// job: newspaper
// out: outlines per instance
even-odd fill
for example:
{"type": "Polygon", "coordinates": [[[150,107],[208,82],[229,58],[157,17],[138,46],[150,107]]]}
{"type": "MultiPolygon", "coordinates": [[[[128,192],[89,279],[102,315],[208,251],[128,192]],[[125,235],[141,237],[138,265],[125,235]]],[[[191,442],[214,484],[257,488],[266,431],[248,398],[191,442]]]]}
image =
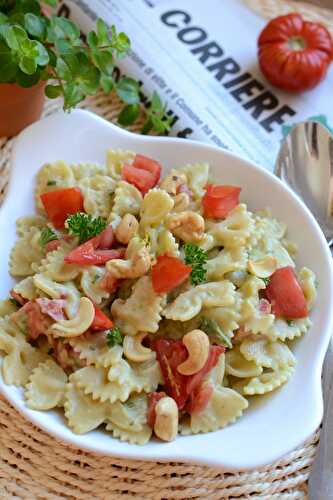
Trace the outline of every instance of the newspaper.
{"type": "Polygon", "coordinates": [[[329,127],[333,120],[333,108],[331,101],[333,82],[333,70],[329,71],[326,79],[314,90],[297,95],[285,93],[269,85],[258,69],[256,40],[265,22],[246,7],[241,0],[144,0],[66,0],[61,7],[61,13],[75,20],[85,33],[93,28],[97,17],[103,18],[107,23],[116,25],[118,31],[125,31],[131,40],[132,50],[128,57],[119,63],[119,70],[141,81],[143,95],[151,95],[155,89],[167,105],[168,113],[173,119],[172,135],[205,141],[230,150],[272,170],[281,140],[294,123],[310,118],[318,120],[329,127]]]}

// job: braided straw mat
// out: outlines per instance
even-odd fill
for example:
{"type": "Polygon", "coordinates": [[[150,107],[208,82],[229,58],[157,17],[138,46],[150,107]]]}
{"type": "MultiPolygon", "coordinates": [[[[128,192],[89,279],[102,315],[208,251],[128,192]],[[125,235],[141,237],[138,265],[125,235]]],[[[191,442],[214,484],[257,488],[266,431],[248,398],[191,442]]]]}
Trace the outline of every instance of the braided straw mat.
{"type": "MultiPolygon", "coordinates": [[[[314,457],[319,437],[318,431],[302,446],[273,464],[252,472],[230,473],[207,467],[181,463],[154,463],[139,461],[131,461],[88,453],[62,443],[35,427],[22,416],[0,396],[0,498],[11,499],[77,499],[81,500],[130,498],[147,499],[244,499],[287,500],[307,498],[307,488],[306,484],[314,457]]],[[[243,0],[257,12],[268,18],[294,10],[299,10],[308,18],[323,21],[333,31],[333,13],[296,1],[266,0],[243,0]]],[[[109,120],[115,121],[121,106],[115,96],[98,95],[85,101],[82,105],[109,120]]],[[[0,204],[4,197],[10,170],[10,155],[13,140],[0,139],[0,204]]],[[[53,113],[61,107],[61,101],[52,101],[45,104],[44,116],[53,113]]]]}

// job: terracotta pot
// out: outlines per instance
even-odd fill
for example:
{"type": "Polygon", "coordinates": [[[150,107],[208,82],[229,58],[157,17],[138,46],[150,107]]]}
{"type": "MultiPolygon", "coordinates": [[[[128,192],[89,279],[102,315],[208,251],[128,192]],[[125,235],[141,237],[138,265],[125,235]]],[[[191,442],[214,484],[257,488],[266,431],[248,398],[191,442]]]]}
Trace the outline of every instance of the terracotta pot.
{"type": "Polygon", "coordinates": [[[0,137],[5,136],[9,137],[17,134],[24,128],[38,119],[42,112],[44,101],[44,94],[45,82],[43,81],[32,87],[28,88],[22,88],[15,84],[0,84],[0,137]]]}

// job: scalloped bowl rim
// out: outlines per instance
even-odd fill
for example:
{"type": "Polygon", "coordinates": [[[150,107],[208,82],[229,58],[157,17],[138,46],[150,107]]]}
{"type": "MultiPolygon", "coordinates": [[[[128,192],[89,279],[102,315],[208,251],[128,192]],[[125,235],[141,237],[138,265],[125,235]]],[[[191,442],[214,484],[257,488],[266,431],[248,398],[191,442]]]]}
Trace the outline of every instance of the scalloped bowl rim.
{"type": "Polygon", "coordinates": [[[9,251],[15,237],[14,218],[31,213],[33,202],[32,186],[34,175],[43,162],[59,159],[74,162],[94,161],[101,162],[106,149],[115,146],[140,152],[157,158],[169,167],[207,159],[214,167],[216,181],[242,185],[243,191],[243,201],[249,200],[249,209],[272,205],[273,213],[292,227],[292,237],[300,246],[300,263],[314,269],[319,277],[318,300],[312,314],[313,324],[310,331],[294,346],[298,362],[295,374],[291,381],[268,397],[256,402],[233,424],[213,433],[182,437],[171,443],[151,442],[144,446],[132,445],[116,440],[102,430],[93,431],[85,435],[76,435],[67,427],[59,411],[40,412],[31,410],[25,406],[22,389],[5,385],[0,376],[0,391],[17,410],[33,423],[60,440],[88,451],[130,459],[157,461],[172,461],[198,463],[230,471],[253,469],[273,462],[303,443],[316,429],[320,424],[323,412],[321,381],[321,370],[333,327],[333,317],[330,311],[330,300],[333,290],[333,276],[331,256],[324,237],[315,219],[301,200],[277,178],[257,165],[227,151],[199,142],[174,138],[142,136],[126,131],[87,111],[77,110],[68,115],[61,112],[46,118],[25,129],[16,139],[12,154],[12,168],[9,192],[0,211],[0,231],[7,236],[0,246],[0,255],[6,264],[2,269],[0,289],[2,297],[8,290],[13,280],[8,276],[7,264],[9,251]]]}

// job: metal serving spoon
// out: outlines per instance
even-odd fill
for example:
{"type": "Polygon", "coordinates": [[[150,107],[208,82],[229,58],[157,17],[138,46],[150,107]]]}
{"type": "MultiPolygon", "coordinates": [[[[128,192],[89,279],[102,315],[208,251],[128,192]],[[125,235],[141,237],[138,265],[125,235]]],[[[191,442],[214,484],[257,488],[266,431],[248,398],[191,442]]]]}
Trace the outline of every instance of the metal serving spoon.
{"type": "MultiPolygon", "coordinates": [[[[290,186],[303,200],[315,216],[330,246],[333,247],[333,137],[327,129],[319,123],[309,121],[298,124],[294,127],[284,141],[280,149],[275,166],[275,174],[290,186]]],[[[324,500],[333,499],[333,342],[332,339],[326,356],[323,371],[323,380],[324,414],[319,446],[309,479],[309,500],[324,500]]]]}
{"type": "Polygon", "coordinates": [[[275,174],[288,184],[303,200],[315,216],[330,246],[333,246],[333,137],[325,127],[318,122],[309,121],[297,124],[285,139],[280,149],[275,166],[275,174]]]}

